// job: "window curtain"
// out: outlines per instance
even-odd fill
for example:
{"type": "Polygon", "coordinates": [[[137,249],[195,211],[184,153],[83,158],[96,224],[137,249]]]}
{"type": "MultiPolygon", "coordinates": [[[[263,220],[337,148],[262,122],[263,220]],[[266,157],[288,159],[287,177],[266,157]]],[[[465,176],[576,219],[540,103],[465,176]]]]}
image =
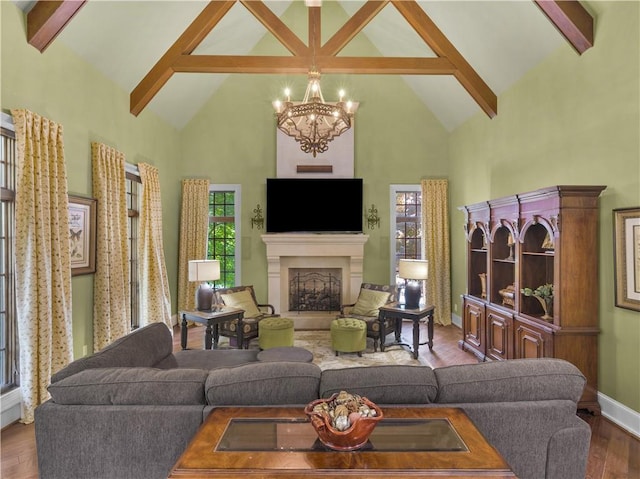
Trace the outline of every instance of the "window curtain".
{"type": "Polygon", "coordinates": [[[138,250],[141,302],[140,306],[141,314],[141,326],[154,322],[163,322],[172,330],[170,289],[166,269],[163,242],[162,219],[162,210],[158,172],[157,168],[141,162],[138,167],[142,184],[142,202],[139,220],[139,237],[138,250]]]}
{"type": "Polygon", "coordinates": [[[434,321],[443,325],[451,325],[451,296],[450,249],[448,211],[448,180],[440,179],[424,179],[421,183],[423,209],[422,214],[422,229],[425,235],[423,257],[429,261],[429,271],[426,283],[426,302],[435,305],[434,321]]]}
{"type": "Polygon", "coordinates": [[[63,126],[27,110],[12,110],[15,128],[17,151],[15,259],[16,273],[16,303],[20,356],[20,385],[23,398],[22,422],[31,424],[35,407],[49,398],[47,388],[52,374],[73,361],[70,241],[66,165],[64,161],[63,126]]]}
{"type": "Polygon", "coordinates": [[[196,259],[206,259],[207,249],[207,241],[209,218],[209,181],[205,179],[187,179],[182,181],[182,201],[180,223],[180,234],[178,276],[178,308],[181,312],[195,309],[195,294],[198,284],[188,281],[188,261],[196,259]]]}
{"type": "Polygon", "coordinates": [[[92,147],[92,164],[93,194],[97,201],[96,272],[94,276],[94,351],[98,351],[131,331],[130,273],[126,192],[125,159],[124,154],[106,145],[93,142],[92,147]]]}

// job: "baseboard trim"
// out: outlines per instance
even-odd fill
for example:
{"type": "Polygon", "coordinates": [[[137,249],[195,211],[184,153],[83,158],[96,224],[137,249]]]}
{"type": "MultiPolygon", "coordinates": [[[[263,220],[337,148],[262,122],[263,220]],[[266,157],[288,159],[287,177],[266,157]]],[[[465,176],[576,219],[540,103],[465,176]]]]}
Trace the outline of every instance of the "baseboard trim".
{"type": "Polygon", "coordinates": [[[640,413],[611,398],[598,391],[597,395],[601,408],[601,415],[627,431],[631,434],[640,439],[640,413]]]}

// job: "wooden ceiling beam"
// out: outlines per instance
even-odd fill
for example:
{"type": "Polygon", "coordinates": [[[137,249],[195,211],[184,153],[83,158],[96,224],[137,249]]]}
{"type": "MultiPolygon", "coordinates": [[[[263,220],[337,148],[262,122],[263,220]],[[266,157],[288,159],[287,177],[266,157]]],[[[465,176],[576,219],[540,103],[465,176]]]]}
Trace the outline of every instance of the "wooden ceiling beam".
{"type": "Polygon", "coordinates": [[[305,57],[263,56],[200,55],[184,55],[174,61],[173,68],[174,72],[189,73],[241,73],[260,74],[264,73],[283,74],[306,74],[309,70],[309,59],[305,57]]]}
{"type": "Polygon", "coordinates": [[[368,0],[321,48],[320,55],[325,56],[330,56],[337,55],[364,27],[388,4],[389,0],[368,0]]]}
{"type": "Polygon", "coordinates": [[[39,0],[31,9],[27,14],[27,41],[39,51],[42,53],[53,41],[73,17],[82,7],[87,2],[84,0],[74,0],[52,1],[39,0]]]}
{"type": "MultiPolygon", "coordinates": [[[[312,7],[308,7],[308,42],[309,48],[312,58],[312,63],[314,58],[319,54],[321,47],[321,8],[316,6],[312,7]]],[[[309,65],[313,69],[317,69],[316,65],[309,65]]]]}
{"type": "Polygon", "coordinates": [[[252,56],[190,55],[236,2],[232,0],[212,0],[130,94],[130,112],[137,116],[175,72],[305,74],[313,67],[321,73],[343,74],[454,75],[489,117],[497,115],[497,97],[414,0],[368,0],[332,37],[325,45],[321,47],[321,8],[317,6],[308,6],[308,47],[260,0],[239,0],[294,56],[252,56]],[[335,56],[391,1],[408,23],[438,56],[437,58],[421,57],[340,57],[335,56]]]}
{"type": "Polygon", "coordinates": [[[497,115],[497,97],[485,82],[451,43],[419,5],[415,1],[403,0],[391,0],[394,6],[417,33],[438,56],[448,58],[456,69],[454,75],[472,97],[491,119],[497,115]]]}
{"type": "MultiPolygon", "coordinates": [[[[309,70],[309,57],[255,56],[181,55],[173,64],[173,71],[185,73],[230,73],[273,74],[306,74],[309,70]]],[[[323,74],[386,74],[419,75],[436,75],[455,74],[456,67],[446,58],[402,57],[346,57],[322,56],[316,58],[316,65],[323,74]]]]}
{"type": "Polygon", "coordinates": [[[301,56],[307,55],[308,47],[301,41],[297,35],[290,30],[288,26],[281,21],[262,1],[244,0],[240,1],[268,31],[284,46],[294,55],[301,56]]]}
{"type": "Polygon", "coordinates": [[[594,45],[594,20],[590,13],[576,0],[533,0],[536,4],[579,54],[583,53],[594,45]]]}
{"type": "Polygon", "coordinates": [[[137,116],[167,82],[174,72],[172,66],[174,61],[182,55],[189,54],[193,51],[219,22],[236,2],[231,0],[229,1],[213,1],[209,3],[176,41],[165,53],[130,94],[130,111],[133,115],[137,116]]]}

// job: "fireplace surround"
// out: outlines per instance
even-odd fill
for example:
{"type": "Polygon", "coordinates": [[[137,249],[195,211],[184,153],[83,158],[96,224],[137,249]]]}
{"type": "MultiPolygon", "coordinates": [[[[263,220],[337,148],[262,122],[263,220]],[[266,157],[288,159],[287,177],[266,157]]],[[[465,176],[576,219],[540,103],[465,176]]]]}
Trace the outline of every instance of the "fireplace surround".
{"type": "MultiPolygon", "coordinates": [[[[363,280],[363,268],[364,246],[370,236],[363,234],[325,234],[283,233],[281,234],[262,234],[262,240],[266,246],[268,281],[268,303],[273,305],[277,313],[289,316],[296,321],[296,327],[305,323],[298,320],[310,317],[298,311],[289,311],[289,269],[301,268],[308,269],[341,269],[341,296],[344,303],[353,303],[357,298],[360,286],[363,280]]],[[[326,317],[331,316],[328,312],[320,312],[315,315],[321,314],[326,317]]]]}

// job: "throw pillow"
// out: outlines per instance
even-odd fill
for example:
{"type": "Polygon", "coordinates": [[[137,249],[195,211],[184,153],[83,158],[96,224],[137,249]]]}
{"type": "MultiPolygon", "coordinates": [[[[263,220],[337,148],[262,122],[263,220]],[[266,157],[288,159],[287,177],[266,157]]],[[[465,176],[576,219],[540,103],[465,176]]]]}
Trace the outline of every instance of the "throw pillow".
{"type": "Polygon", "coordinates": [[[388,292],[365,289],[361,289],[357,301],[352,310],[351,313],[355,315],[366,316],[377,316],[379,308],[385,305],[389,299],[390,293],[388,292]]]}
{"type": "Polygon", "coordinates": [[[245,311],[244,318],[252,318],[260,315],[261,313],[256,304],[249,290],[243,290],[237,292],[226,294],[220,294],[226,306],[242,309],[245,311]]]}

